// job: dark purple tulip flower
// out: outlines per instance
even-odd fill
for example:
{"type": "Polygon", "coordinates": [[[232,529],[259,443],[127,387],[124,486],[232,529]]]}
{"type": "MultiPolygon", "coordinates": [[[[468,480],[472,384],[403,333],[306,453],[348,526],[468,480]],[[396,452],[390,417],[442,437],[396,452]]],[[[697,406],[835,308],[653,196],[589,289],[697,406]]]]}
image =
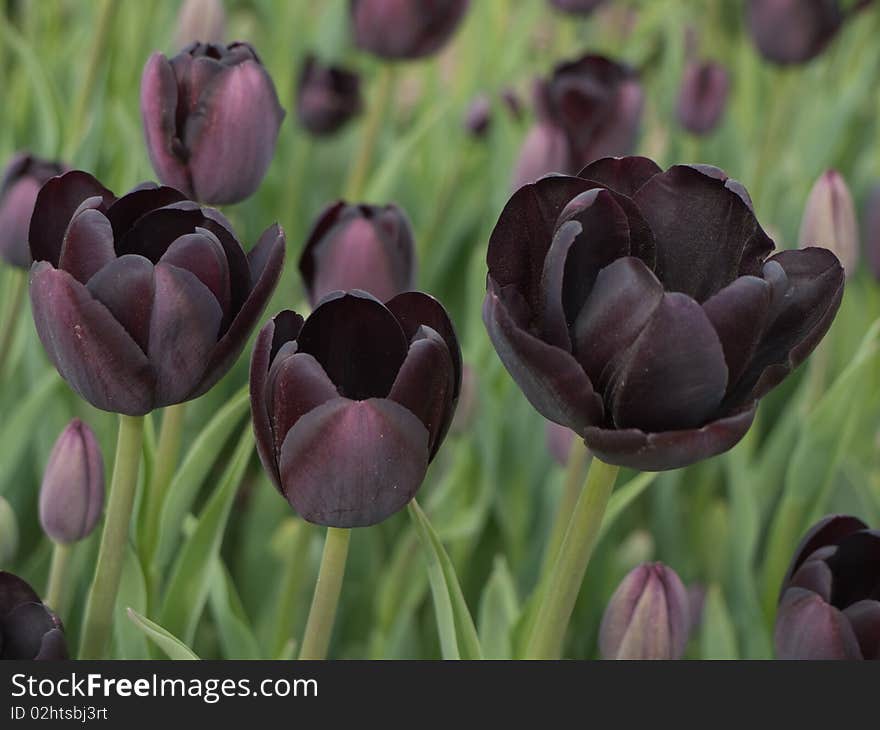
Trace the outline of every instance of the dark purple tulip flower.
{"type": "Polygon", "coordinates": [[[759,398],[783,380],[814,349],[831,324],[842,297],[844,276],[837,258],[823,247],[773,253],[774,245],[757,221],[744,187],[715,167],[676,165],[664,172],[647,157],[604,158],[586,167],[578,176],[549,176],[517,190],[504,209],[489,240],[487,293],[482,314],[498,355],[531,403],[542,415],[579,433],[596,456],[609,463],[645,470],[679,468],[730,449],[749,430],[759,398]]]}
{"type": "Polygon", "coordinates": [[[557,66],[549,78],[537,81],[534,91],[537,121],[523,144],[514,176],[514,187],[532,182],[550,172],[572,174],[591,161],[607,156],[629,154],[634,148],[643,106],[643,91],[635,73],[627,67],[603,56],[586,55],[576,60],[557,66]]]}
{"type": "Polygon", "coordinates": [[[550,4],[557,9],[563,12],[571,14],[589,14],[602,4],[603,0],[550,0],[550,4]]]}
{"type": "Polygon", "coordinates": [[[6,571],[0,571],[0,660],[65,660],[69,658],[62,624],[56,615],[44,605],[33,589],[22,579],[6,571]]]}
{"type": "Polygon", "coordinates": [[[864,215],[864,239],[869,267],[876,279],[880,282],[880,184],[876,184],[869,193],[866,203],[864,215]]]}
{"type": "Polygon", "coordinates": [[[821,53],[840,28],[844,17],[837,0],[748,0],[746,8],[746,20],[750,34],[758,50],[765,59],[783,65],[805,63],[821,53]]]}
{"type": "Polygon", "coordinates": [[[300,73],[297,90],[297,116],[302,126],[317,137],[331,135],[338,131],[349,121],[362,111],[362,101],[359,75],[340,67],[323,65],[316,57],[310,55],[305,60],[300,73]]]}
{"type": "Polygon", "coordinates": [[[812,527],[799,545],[783,582],[775,629],[776,654],[778,659],[801,659],[880,660],[880,530],[871,530],[860,520],[849,515],[828,516],[812,527]]]}
{"type": "Polygon", "coordinates": [[[11,160],[5,169],[0,187],[0,259],[13,266],[28,269],[32,263],[28,244],[28,230],[35,201],[40,188],[50,178],[62,173],[65,169],[62,164],[41,159],[26,152],[18,152],[11,160]]]}
{"type": "Polygon", "coordinates": [[[141,83],[141,107],[146,143],[153,167],[161,182],[184,192],[188,198],[210,204],[237,203],[253,194],[263,179],[273,156],[278,132],[285,113],[280,105],[273,82],[253,48],[247,43],[235,42],[227,46],[194,42],[169,61],[162,53],[154,53],[145,66],[141,83]]]}
{"type": "Polygon", "coordinates": [[[280,276],[285,248],[284,234],[277,224],[269,227],[249,254],[245,254],[228,221],[216,210],[200,207],[173,188],[145,184],[118,199],[92,176],[79,170],[51,179],[39,192],[30,228],[30,247],[35,262],[31,270],[30,293],[37,332],[51,361],[75,391],[98,409],[129,415],[143,415],[157,408],[196,398],[211,388],[235,363],[280,276]]]}
{"type": "Polygon", "coordinates": [[[440,302],[420,292],[402,293],[384,304],[364,291],[339,292],[328,295],[306,320],[290,310],[281,312],[262,329],[255,346],[251,366],[251,405],[258,452],[264,466],[277,487],[303,519],[333,528],[366,526],[380,522],[405,506],[414,496],[451,423],[461,388],[462,368],[460,350],[453,327],[440,302]]]}
{"type": "Polygon", "coordinates": [[[40,522],[45,533],[56,543],[69,544],[83,539],[91,534],[102,513],[105,493],[104,464],[102,452],[92,429],[79,419],[75,417],[59,436],[50,454],[41,485],[39,505],[40,522]]]}
{"type": "Polygon", "coordinates": [[[350,11],[353,34],[357,47],[386,59],[416,59],[434,54],[448,42],[458,27],[469,5],[469,0],[350,0],[350,11]]]}
{"type": "Polygon", "coordinates": [[[387,301],[396,295],[413,287],[415,272],[415,253],[411,226],[404,212],[394,204],[384,206],[356,205],[338,201],[324,210],[314,225],[300,259],[299,267],[310,301],[313,306],[332,291],[355,289],[367,291],[382,301],[387,301]]]}
{"type": "Polygon", "coordinates": [[[706,135],[714,130],[723,116],[729,91],[729,78],[726,69],[719,63],[709,61],[688,63],[685,69],[679,94],[677,110],[679,122],[688,131],[697,135],[706,135]]]}

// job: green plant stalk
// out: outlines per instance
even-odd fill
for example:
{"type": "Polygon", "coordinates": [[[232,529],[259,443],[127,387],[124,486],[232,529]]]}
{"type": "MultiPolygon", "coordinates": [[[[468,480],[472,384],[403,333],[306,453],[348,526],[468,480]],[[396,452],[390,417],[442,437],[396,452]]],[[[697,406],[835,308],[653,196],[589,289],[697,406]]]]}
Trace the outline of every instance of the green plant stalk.
{"type": "Polygon", "coordinates": [[[294,625],[297,613],[297,600],[303,587],[304,578],[307,572],[304,568],[303,556],[306,552],[313,535],[313,528],[307,523],[303,522],[293,542],[293,547],[287,556],[276,610],[274,623],[276,628],[275,635],[272,645],[272,658],[278,657],[293,637],[294,625]]]}
{"type": "Polygon", "coordinates": [[[66,611],[65,592],[66,581],[73,545],[71,544],[55,543],[54,547],[47,588],[45,602],[58,616],[64,616],[66,611]]]}
{"type": "Polygon", "coordinates": [[[8,301],[0,327],[0,377],[4,376],[4,371],[10,357],[20,319],[26,293],[28,281],[27,271],[14,268],[9,271],[10,276],[8,301]]]}
{"type": "Polygon", "coordinates": [[[554,659],[560,656],[563,641],[588,564],[599,535],[603,517],[609,501],[618,472],[620,467],[606,464],[594,456],[583,488],[579,496],[554,566],[544,592],[526,652],[526,659],[554,659]]]}
{"type": "Polygon", "coordinates": [[[391,94],[394,84],[394,74],[392,64],[384,63],[380,69],[376,92],[371,101],[371,105],[364,125],[363,134],[354,163],[350,170],[349,176],[345,186],[344,198],[350,202],[358,202],[363,194],[385,113],[391,98],[391,94]]]}
{"type": "Polygon", "coordinates": [[[576,437],[573,441],[567,465],[563,490],[545,550],[540,573],[541,576],[549,575],[557,557],[572,515],[582,488],[584,477],[584,470],[588,460],[589,452],[582,441],[576,437]]]}
{"type": "Polygon", "coordinates": [[[322,558],[299,658],[306,660],[314,660],[325,659],[330,641],[343,580],[351,533],[351,529],[328,527],[322,558]]]}
{"type": "Polygon", "coordinates": [[[141,454],[141,442],[143,430],[143,417],[121,416],[109,499],[94,578],[87,600],[79,655],[79,659],[101,659],[105,657],[112,627],[114,611],[124,559],[138,477],[141,454]]]}

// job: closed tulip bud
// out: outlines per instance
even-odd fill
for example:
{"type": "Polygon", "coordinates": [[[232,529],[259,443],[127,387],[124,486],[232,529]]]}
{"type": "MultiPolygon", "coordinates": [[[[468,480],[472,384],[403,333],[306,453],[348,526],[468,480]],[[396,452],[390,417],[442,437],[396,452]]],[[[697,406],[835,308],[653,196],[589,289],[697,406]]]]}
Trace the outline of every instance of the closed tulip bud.
{"type": "Polygon", "coordinates": [[[697,135],[706,135],[715,129],[722,117],[725,109],[729,88],[729,78],[726,70],[722,65],[712,62],[693,63],[687,65],[685,69],[678,101],[678,118],[681,125],[687,130],[697,135]]]}
{"type": "Polygon", "coordinates": [[[273,82],[253,48],[248,43],[236,42],[226,46],[194,42],[169,61],[162,53],[153,54],[145,65],[141,83],[141,107],[146,143],[152,165],[161,182],[184,192],[188,198],[204,203],[225,204],[238,202],[253,194],[263,179],[273,156],[278,132],[285,113],[280,105],[273,82]]]}
{"type": "Polygon", "coordinates": [[[547,449],[554,461],[561,466],[565,467],[568,463],[571,450],[575,435],[571,429],[548,420],[545,426],[545,437],[547,449]]]}
{"type": "Polygon", "coordinates": [[[661,563],[639,565],[626,576],[610,600],[603,617],[599,634],[600,653],[604,659],[643,659],[665,660],[680,659],[684,654],[690,628],[689,601],[687,592],[676,572],[661,563]]]}
{"type": "Polygon", "coordinates": [[[105,489],[103,456],[94,434],[87,424],[78,419],[73,419],[57,439],[50,455],[41,486],[39,505],[40,521],[44,531],[54,542],[66,544],[84,539],[92,532],[100,517],[103,509],[105,489]]]}
{"type": "Polygon", "coordinates": [[[836,170],[828,170],[820,176],[814,185],[808,197],[801,223],[799,238],[799,247],[819,246],[829,249],[837,256],[848,277],[853,274],[857,266],[859,254],[859,245],[858,227],[853,200],[848,187],[842,176],[836,170]]]}
{"type": "Polygon", "coordinates": [[[0,660],[68,660],[68,654],[63,627],[58,617],[44,604],[28,583],[9,572],[0,571],[0,660]]]}
{"type": "Polygon", "coordinates": [[[394,204],[384,206],[356,205],[338,201],[327,208],[319,217],[313,227],[300,259],[299,267],[310,301],[314,305],[332,291],[357,289],[368,292],[383,302],[402,292],[412,288],[415,274],[415,253],[411,226],[404,212],[394,204]]]}
{"type": "Polygon", "coordinates": [[[864,238],[869,266],[876,279],[880,282],[880,184],[877,184],[871,191],[867,199],[864,217],[864,238]]]}
{"type": "Polygon", "coordinates": [[[323,65],[315,56],[308,56],[305,60],[300,74],[297,89],[297,116],[302,126],[316,136],[330,135],[338,131],[349,121],[361,112],[362,102],[359,76],[355,73],[339,67],[323,65]]]}
{"type": "Polygon", "coordinates": [[[18,550],[19,536],[18,523],[14,512],[8,501],[0,495],[0,566],[7,565],[13,561],[18,550]]]}
{"type": "Polygon", "coordinates": [[[0,258],[10,265],[25,269],[29,268],[32,261],[28,245],[28,230],[34,206],[39,190],[48,179],[62,173],[65,168],[60,163],[47,161],[36,157],[26,152],[19,152],[14,156],[5,169],[0,187],[0,258]]]}
{"type": "Polygon", "coordinates": [[[353,33],[356,45],[360,48],[381,57],[391,59],[415,59],[434,54],[451,38],[468,8],[469,0],[350,0],[350,13],[353,33]]]}
{"type": "Polygon", "coordinates": [[[182,3],[177,20],[177,30],[175,38],[177,48],[181,48],[193,42],[199,42],[211,44],[221,44],[225,41],[226,23],[226,17],[222,0],[186,0],[182,3]]]}
{"type": "Polygon", "coordinates": [[[555,8],[563,12],[571,14],[589,14],[605,1],[603,0],[550,0],[550,4],[555,8]]]}
{"type": "Polygon", "coordinates": [[[805,63],[821,53],[839,29],[844,18],[837,0],[748,0],[746,11],[746,20],[750,35],[762,56],[769,61],[784,65],[805,63]]]}
{"type": "Polygon", "coordinates": [[[481,137],[485,135],[489,128],[491,121],[491,103],[488,97],[484,94],[480,94],[473,100],[468,108],[464,123],[467,131],[475,137],[481,137]]]}

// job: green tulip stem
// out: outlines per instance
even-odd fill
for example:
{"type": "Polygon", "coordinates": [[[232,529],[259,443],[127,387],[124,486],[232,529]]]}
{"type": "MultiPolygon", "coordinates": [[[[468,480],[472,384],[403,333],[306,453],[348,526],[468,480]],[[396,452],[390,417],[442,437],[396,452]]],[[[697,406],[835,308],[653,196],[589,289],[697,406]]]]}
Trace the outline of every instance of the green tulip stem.
{"type": "Polygon", "coordinates": [[[274,625],[275,631],[272,646],[272,658],[278,658],[293,639],[295,622],[298,612],[297,608],[299,595],[305,587],[305,578],[307,574],[302,556],[307,554],[310,542],[314,535],[313,526],[303,521],[299,525],[291,547],[286,554],[279,593],[279,598],[276,604],[274,625]]]}
{"type": "Polygon", "coordinates": [[[382,65],[377,83],[378,87],[372,99],[367,118],[364,123],[363,134],[354,163],[350,170],[349,176],[345,187],[344,198],[349,202],[358,202],[364,193],[364,189],[370,169],[374,152],[386,110],[390,103],[394,81],[393,65],[386,63],[382,65]]]}
{"type": "Polygon", "coordinates": [[[10,279],[8,299],[0,326],[0,377],[3,376],[4,369],[10,357],[27,290],[28,276],[26,271],[13,268],[9,272],[10,279]]]}
{"type": "Polygon", "coordinates": [[[350,539],[350,529],[328,527],[321,563],[301,649],[300,659],[311,660],[325,659],[330,641],[343,580],[350,539]]]}
{"type": "Polygon", "coordinates": [[[66,578],[68,574],[68,568],[73,546],[72,544],[55,543],[50,570],[45,602],[59,617],[64,615],[66,607],[64,603],[66,578]]]}
{"type": "Polygon", "coordinates": [[[121,415],[116,453],[109,497],[94,579],[87,599],[79,659],[104,659],[108,647],[113,621],[113,616],[125,555],[140,463],[144,418],[121,415]]]}
{"type": "Polygon", "coordinates": [[[546,585],[526,653],[527,659],[557,659],[560,655],[565,635],[590,558],[598,538],[603,517],[610,498],[619,468],[605,463],[594,456],[586,480],[578,498],[556,560],[546,585]]]}
{"type": "Polygon", "coordinates": [[[560,547],[565,536],[570,520],[583,486],[584,472],[588,460],[589,452],[580,438],[574,437],[566,468],[564,486],[555,517],[544,553],[540,575],[548,576],[558,555],[560,547]]]}

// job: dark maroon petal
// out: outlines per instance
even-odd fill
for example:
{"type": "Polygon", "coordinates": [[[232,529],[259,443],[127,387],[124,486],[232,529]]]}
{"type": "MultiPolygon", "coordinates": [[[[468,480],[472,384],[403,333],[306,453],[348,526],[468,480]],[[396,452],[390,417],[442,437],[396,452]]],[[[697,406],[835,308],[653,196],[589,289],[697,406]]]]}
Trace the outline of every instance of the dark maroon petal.
{"type": "MultiPolygon", "coordinates": [[[[249,385],[252,420],[257,451],[264,468],[277,488],[281,491],[280,478],[269,413],[267,385],[269,368],[273,357],[272,344],[276,329],[275,319],[271,319],[260,331],[256,339],[252,353],[249,376],[249,385]]],[[[277,316],[294,314],[286,311],[277,316]]]]}
{"type": "Polygon", "coordinates": [[[280,465],[284,493],[299,515],[310,522],[333,527],[355,527],[376,524],[398,511],[411,500],[422,483],[428,463],[428,432],[419,419],[406,408],[388,399],[351,400],[338,397],[317,407],[301,417],[289,432],[282,447],[280,465]]]}
{"type": "Polygon", "coordinates": [[[149,259],[156,264],[171,244],[181,236],[194,232],[196,227],[204,225],[205,219],[197,205],[179,203],[151,211],[140,217],[116,243],[117,254],[121,256],[127,254],[138,254],[149,259]]]}
{"type": "Polygon", "coordinates": [[[539,121],[527,134],[521,146],[512,179],[512,189],[519,189],[523,186],[537,182],[547,174],[570,174],[573,170],[572,156],[567,136],[561,128],[549,122],[539,121]]]}
{"type": "Polygon", "coordinates": [[[831,599],[833,604],[842,608],[865,598],[880,599],[880,530],[861,530],[841,538],[835,553],[826,559],[834,577],[833,589],[831,599]]]}
{"type": "Polygon", "coordinates": [[[214,234],[223,246],[229,266],[232,311],[237,312],[242,309],[261,275],[266,264],[275,254],[274,249],[280,236],[283,242],[283,232],[277,223],[264,230],[253,249],[246,255],[236,236],[233,227],[226,217],[216,209],[208,208],[200,208],[204,218],[199,225],[214,234]]]}
{"type": "Polygon", "coordinates": [[[0,621],[17,606],[23,603],[40,603],[40,598],[27,582],[15,575],[6,571],[0,571],[0,621]]]}
{"type": "Polygon", "coordinates": [[[39,652],[44,635],[55,627],[50,613],[42,603],[22,603],[17,606],[3,619],[3,637],[2,658],[26,660],[35,658],[39,652]]]}
{"type": "Polygon", "coordinates": [[[608,463],[643,471],[661,471],[685,467],[729,450],[739,442],[749,429],[754,418],[756,403],[747,408],[712,422],[698,429],[668,431],[656,433],[645,433],[637,429],[604,429],[600,427],[588,427],[584,433],[585,442],[597,457],[608,463]]]}
{"type": "Polygon", "coordinates": [[[880,600],[861,600],[847,607],[843,612],[845,616],[849,621],[856,635],[864,660],[880,660],[880,600]]]}
{"type": "MultiPolygon", "coordinates": [[[[93,208],[87,208],[76,215],[71,221],[64,236],[62,247],[59,258],[58,267],[68,272],[76,279],[84,284],[98,271],[116,258],[112,227],[104,214],[93,208]]],[[[101,198],[94,198],[96,202],[101,198]]]]}
{"type": "Polygon", "coordinates": [[[860,530],[867,529],[867,525],[857,518],[846,515],[829,515],[821,520],[812,527],[802,539],[796,550],[791,564],[783,580],[783,591],[787,586],[789,581],[796,570],[814,553],[820,548],[838,545],[842,539],[851,534],[860,530]]]}
{"type": "Polygon", "coordinates": [[[655,271],[667,290],[682,292],[701,302],[743,274],[757,275],[764,259],[772,250],[772,243],[759,227],[752,211],[739,194],[728,187],[728,181],[720,179],[692,166],[679,165],[649,179],[635,195],[635,200],[655,235],[657,264],[655,271]]]}
{"type": "Polygon", "coordinates": [[[829,250],[818,248],[807,248],[796,251],[783,251],[769,260],[765,268],[765,277],[770,283],[773,290],[770,318],[752,359],[739,381],[733,387],[729,399],[731,403],[761,397],[778,384],[811,353],[830,327],[842,299],[844,283],[844,272],[837,258],[829,250]],[[784,279],[773,282],[767,272],[778,272],[777,263],[784,272],[784,279]]]}
{"type": "Polygon", "coordinates": [[[150,331],[150,321],[154,298],[153,264],[149,260],[137,255],[126,255],[114,260],[91,278],[86,286],[94,298],[106,306],[115,319],[121,324],[145,354],[148,350],[150,331]]]}
{"type": "Polygon", "coordinates": [[[709,320],[694,300],[682,294],[666,293],[656,308],[651,318],[610,377],[606,398],[615,424],[620,428],[636,428],[651,432],[695,428],[705,423],[720,405],[727,385],[727,369],[721,344],[709,320]]]}
{"type": "Polygon", "coordinates": [[[8,185],[0,186],[0,258],[13,266],[25,269],[29,268],[32,262],[28,241],[28,234],[31,216],[41,183],[30,176],[16,179],[8,185]]]}
{"type": "Polygon", "coordinates": [[[652,177],[663,172],[661,168],[651,159],[638,156],[628,156],[624,157],[604,157],[589,164],[578,173],[578,177],[588,179],[628,197],[632,198],[639,189],[652,177]]]}
{"type": "Polygon", "coordinates": [[[419,337],[413,341],[387,398],[401,404],[417,416],[428,430],[430,459],[434,457],[450,425],[454,412],[454,400],[455,374],[452,360],[445,342],[439,334],[423,325],[419,337]]]}
{"type": "MultiPolygon", "coordinates": [[[[283,230],[276,224],[272,224],[261,236],[257,244],[250,252],[247,257],[254,285],[228,329],[219,341],[211,355],[204,379],[195,392],[194,398],[207,392],[233,365],[241,353],[277,284],[283,267],[286,241],[283,230]]],[[[290,313],[296,322],[297,333],[303,319],[294,313],[290,313]]],[[[278,326],[277,331],[287,332],[289,327],[278,326]]],[[[288,318],[278,315],[276,325],[288,318]]]]}
{"type": "Polygon", "coordinates": [[[808,2],[801,0],[748,0],[746,7],[746,22],[752,39],[763,57],[778,64],[796,64],[808,61],[820,53],[837,32],[846,16],[843,10],[846,6],[840,2],[828,0],[816,0],[808,2]]]}
{"type": "Polygon", "coordinates": [[[107,216],[113,228],[114,235],[117,239],[122,237],[134,224],[139,218],[149,212],[186,199],[185,195],[175,188],[144,183],[142,187],[137,188],[123,196],[110,206],[107,212],[107,216]]]}
{"type": "Polygon", "coordinates": [[[751,360],[765,327],[770,306],[771,293],[769,284],[762,279],[750,275],[739,278],[715,294],[703,303],[703,310],[715,329],[723,348],[728,370],[728,381],[735,384],[751,360]]]}
{"type": "Polygon", "coordinates": [[[863,658],[853,629],[846,617],[835,607],[827,603],[814,593],[800,588],[791,588],[784,593],[777,615],[774,638],[777,659],[784,660],[857,660],[863,658]]]}
{"type": "Polygon", "coordinates": [[[88,402],[100,409],[128,415],[144,415],[153,409],[154,371],[143,351],[104,305],[92,298],[86,288],[65,272],[53,269],[49,263],[35,263],[31,271],[30,292],[36,329],[49,358],[72,388],[88,402]]]}
{"type": "Polygon", "coordinates": [[[694,134],[701,135],[709,134],[718,124],[724,112],[729,90],[729,76],[725,67],[719,63],[707,61],[699,62],[691,61],[685,67],[679,92],[677,107],[677,116],[680,124],[687,130],[694,134]]]}
{"type": "Polygon", "coordinates": [[[37,196],[29,232],[29,239],[32,257],[36,261],[48,261],[57,267],[65,232],[74,213],[83,201],[91,197],[99,196],[103,199],[105,207],[111,205],[115,200],[114,195],[92,176],[87,173],[75,170],[49,180],[41,189],[37,196]]]}
{"type": "Polygon", "coordinates": [[[53,628],[44,635],[38,652],[34,659],[40,661],[61,661],[70,659],[65,638],[63,632],[58,628],[53,628]]]}
{"type": "Polygon", "coordinates": [[[608,367],[616,357],[621,356],[634,342],[650,319],[663,297],[662,285],[640,259],[624,256],[600,271],[595,284],[572,328],[573,347],[575,356],[593,383],[604,389],[603,370],[606,378],[610,376],[613,368],[608,367]]]}
{"type": "Polygon", "coordinates": [[[212,292],[224,313],[224,319],[228,318],[230,306],[230,284],[228,263],[224,250],[217,238],[207,229],[197,228],[195,233],[183,235],[172,243],[163,255],[160,261],[191,271],[212,292]]]}
{"type": "Polygon", "coordinates": [[[336,225],[339,221],[352,215],[354,208],[350,206],[342,199],[328,205],[317,217],[308,236],[299,261],[299,269],[303,280],[308,288],[312,285],[309,283],[315,280],[315,258],[313,252],[318,245],[336,225]]]}
{"type": "Polygon", "coordinates": [[[495,286],[490,277],[490,287],[483,304],[483,320],[500,359],[533,407],[548,419],[582,433],[586,425],[602,423],[603,413],[602,399],[595,392],[589,378],[570,353],[539,340],[523,328],[524,323],[516,321],[500,291],[496,292],[495,286]]]}
{"type": "Polygon", "coordinates": [[[831,599],[833,575],[826,561],[819,559],[810,559],[803,564],[788,583],[786,587],[796,587],[811,591],[828,603],[831,599]]]}
{"type": "Polygon", "coordinates": [[[391,312],[380,302],[368,294],[356,291],[332,295],[319,304],[306,321],[298,338],[299,351],[313,355],[343,396],[356,400],[387,396],[407,353],[408,342],[400,325],[391,312]]]}
{"type": "Polygon", "coordinates": [[[148,353],[157,375],[156,406],[167,406],[193,398],[193,391],[202,378],[210,356],[217,341],[223,312],[210,290],[191,272],[160,261],[154,268],[155,296],[151,315],[148,353]]]}

